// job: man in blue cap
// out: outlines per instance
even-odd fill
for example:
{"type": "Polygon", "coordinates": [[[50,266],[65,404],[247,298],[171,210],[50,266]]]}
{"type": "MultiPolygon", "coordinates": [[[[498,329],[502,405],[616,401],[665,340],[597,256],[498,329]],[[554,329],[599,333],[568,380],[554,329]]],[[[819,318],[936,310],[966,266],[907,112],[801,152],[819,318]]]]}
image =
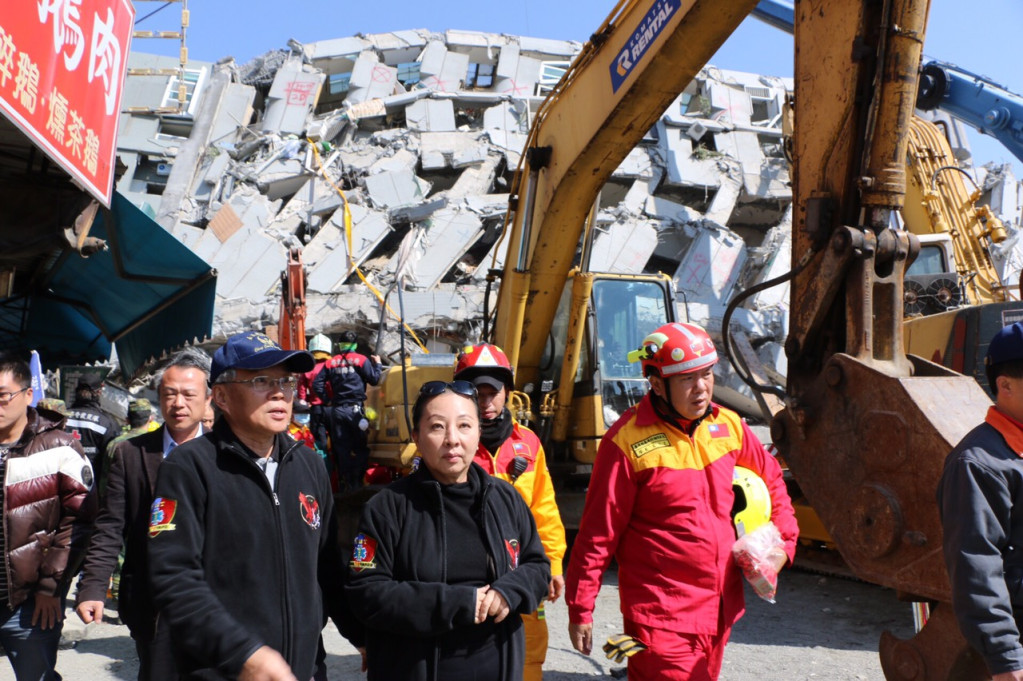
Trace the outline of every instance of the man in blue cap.
{"type": "Polygon", "coordinates": [[[234,335],[214,354],[210,374],[213,401],[222,415],[209,434],[177,446],[160,466],[149,524],[150,574],[155,605],[170,625],[177,667],[183,678],[292,680],[313,678],[320,634],[328,613],[345,636],[354,637],[343,599],[340,557],[335,540],[336,527],[330,483],[319,455],[284,435],[291,420],[297,375],[314,367],[309,352],[284,350],[262,333],[248,332],[234,335]]]}
{"type": "Polygon", "coordinates": [[[988,381],[995,400],[983,423],[970,431],[947,457],[937,496],[944,536],[944,556],[952,586],[952,604],[961,630],[970,645],[982,656],[995,681],[1023,680],[1023,645],[1020,640],[1023,610],[1023,459],[1023,323],[1017,322],[1000,330],[990,342],[985,362],[988,381]]]}

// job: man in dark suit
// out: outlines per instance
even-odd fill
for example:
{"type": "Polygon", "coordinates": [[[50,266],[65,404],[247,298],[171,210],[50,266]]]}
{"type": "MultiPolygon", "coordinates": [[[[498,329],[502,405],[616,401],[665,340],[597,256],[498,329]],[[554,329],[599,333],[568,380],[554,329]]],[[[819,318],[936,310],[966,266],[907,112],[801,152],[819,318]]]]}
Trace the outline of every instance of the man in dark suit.
{"type": "Polygon", "coordinates": [[[139,656],[139,681],[177,680],[170,648],[169,632],[165,626],[158,627],[147,576],[148,560],[147,546],[149,518],[158,468],[172,448],[203,434],[201,420],[210,402],[208,382],[210,358],[199,350],[185,350],[174,357],[159,375],[158,390],[164,424],[159,429],[130,438],[116,445],[112,453],[106,492],[86,557],[77,597],[76,611],[85,623],[102,621],[107,587],[123,543],[125,551],[120,583],[118,614],[129,629],[139,656]]]}

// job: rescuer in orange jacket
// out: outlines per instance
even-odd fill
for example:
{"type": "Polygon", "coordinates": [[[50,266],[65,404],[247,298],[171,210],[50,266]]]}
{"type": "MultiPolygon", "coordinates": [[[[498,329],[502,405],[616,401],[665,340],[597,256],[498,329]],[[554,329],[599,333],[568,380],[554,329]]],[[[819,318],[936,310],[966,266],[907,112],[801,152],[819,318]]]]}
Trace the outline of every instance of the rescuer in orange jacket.
{"type": "Polygon", "coordinates": [[[569,610],[569,633],[574,648],[587,655],[592,650],[592,615],[602,575],[613,556],[619,564],[619,592],[625,632],[648,648],[628,658],[629,681],[692,681],[717,679],[731,628],[744,612],[742,576],[730,553],[737,536],[730,516],[733,505],[733,470],[738,465],[749,469],[765,481],[771,500],[771,519],[783,537],[785,553],[773,566],[779,569],[794,557],[798,529],[779,466],[736,413],[711,402],[717,356],[712,340],[703,329],[693,324],[673,323],[662,326],[644,339],[642,349],[630,355],[630,361],[641,360],[652,390],[638,404],[626,412],[603,437],[595,460],[581,523],[568,566],[566,600],[569,610]]]}
{"type": "MultiPolygon", "coordinates": [[[[487,344],[466,347],[458,358],[455,379],[469,381],[476,384],[481,415],[481,441],[474,460],[490,474],[510,482],[520,494],[533,515],[544,550],[551,563],[551,580],[547,599],[554,603],[562,594],[564,589],[562,562],[566,549],[565,531],[555,499],[552,479],[546,465],[545,453],[539,439],[532,430],[515,422],[505,404],[513,385],[513,371],[506,356],[499,347],[487,344]]],[[[526,638],[524,681],[540,681],[548,645],[548,631],[542,602],[536,612],[522,616],[526,638]]]]}

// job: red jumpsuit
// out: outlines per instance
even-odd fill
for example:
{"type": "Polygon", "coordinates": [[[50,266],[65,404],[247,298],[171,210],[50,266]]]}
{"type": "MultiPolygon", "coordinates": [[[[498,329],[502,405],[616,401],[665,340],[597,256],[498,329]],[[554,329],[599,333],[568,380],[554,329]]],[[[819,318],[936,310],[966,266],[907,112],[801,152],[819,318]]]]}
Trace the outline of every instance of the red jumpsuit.
{"type": "Polygon", "coordinates": [[[566,594],[570,623],[590,623],[602,575],[614,555],[619,565],[619,594],[626,632],[652,647],[629,658],[629,681],[673,679],[716,679],[731,627],[744,612],[742,576],[730,553],[736,538],[730,515],[733,502],[732,477],[736,464],[758,473],[768,487],[772,502],[772,520],[783,538],[790,562],[794,555],[798,529],[779,466],[736,413],[716,405],[690,435],[656,415],[649,395],[623,415],[602,438],[594,466],[579,532],[574,544],[567,574],[566,594]]]}
{"type": "MultiPolygon", "coordinates": [[[[562,575],[562,562],[566,549],[565,531],[555,499],[552,480],[546,463],[544,451],[538,437],[528,428],[515,423],[511,434],[495,455],[491,455],[481,442],[474,460],[490,474],[511,483],[522,497],[532,513],[546,554],[551,563],[551,576],[562,575]],[[514,457],[523,457],[527,463],[525,470],[512,481],[514,457]]],[[[522,617],[525,626],[526,650],[524,681],[539,681],[542,677],[542,666],[545,660],[548,643],[548,634],[543,603],[537,611],[522,617]]]]}

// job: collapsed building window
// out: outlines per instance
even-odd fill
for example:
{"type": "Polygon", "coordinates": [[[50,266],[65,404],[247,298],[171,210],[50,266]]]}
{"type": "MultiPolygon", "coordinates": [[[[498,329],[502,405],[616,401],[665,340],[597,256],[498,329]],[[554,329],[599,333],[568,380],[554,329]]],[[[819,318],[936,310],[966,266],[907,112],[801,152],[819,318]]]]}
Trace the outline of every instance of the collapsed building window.
{"type": "Polygon", "coordinates": [[[570,65],[570,61],[543,61],[541,65],[539,78],[536,85],[535,95],[540,96],[544,96],[550,93],[568,69],[570,65]]]}
{"type": "Polygon", "coordinates": [[[207,69],[185,69],[181,78],[176,75],[170,77],[161,102],[161,108],[178,108],[180,115],[192,116],[200,98],[196,96],[205,84],[207,77],[207,69]]]}
{"type": "Polygon", "coordinates": [[[420,82],[421,78],[419,62],[406,62],[397,65],[397,80],[403,84],[407,88],[420,82]]]}
{"type": "Polygon", "coordinates": [[[328,78],[328,86],[329,94],[333,95],[346,93],[349,89],[352,75],[349,71],[349,73],[330,74],[328,78]]]}
{"type": "Polygon", "coordinates": [[[752,106],[751,121],[756,124],[773,124],[781,112],[779,102],[770,88],[762,87],[745,86],[745,90],[750,97],[752,106]]]}
{"type": "Polygon", "coordinates": [[[488,89],[493,86],[495,69],[493,64],[470,63],[465,81],[465,90],[480,89],[488,89]]]}

